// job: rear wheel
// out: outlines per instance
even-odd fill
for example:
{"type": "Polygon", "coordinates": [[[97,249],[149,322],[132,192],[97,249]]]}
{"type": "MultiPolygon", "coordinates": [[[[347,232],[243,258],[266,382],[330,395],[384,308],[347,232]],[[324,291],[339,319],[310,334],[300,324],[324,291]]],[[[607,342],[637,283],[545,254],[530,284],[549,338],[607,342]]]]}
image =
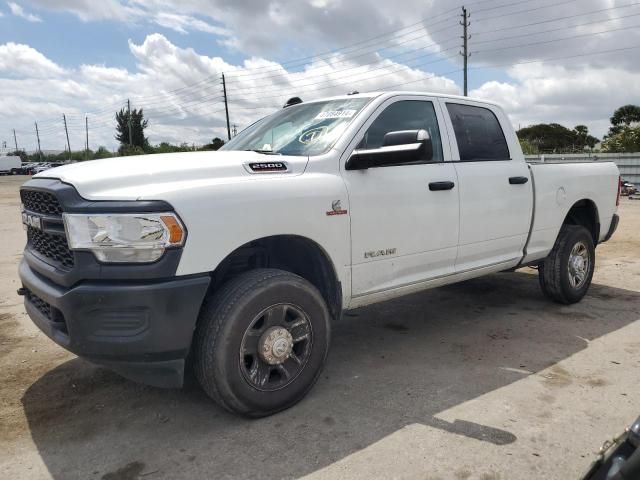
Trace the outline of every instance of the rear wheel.
{"type": "Polygon", "coordinates": [[[539,267],[539,282],[542,290],[546,296],[559,303],[568,304],[576,303],[582,299],[588,290],[591,283],[595,265],[595,249],[592,237],[589,231],[585,227],[574,225],[563,225],[552,251],[539,267]]]}
{"type": "Polygon", "coordinates": [[[243,274],[227,283],[205,302],[196,332],[194,351],[194,364],[196,376],[207,394],[226,409],[247,416],[257,417],[269,415],[292,406],[304,397],[319,377],[328,352],[330,329],[330,315],[324,300],[318,290],[303,278],[288,272],[272,269],[258,269],[243,274]]]}

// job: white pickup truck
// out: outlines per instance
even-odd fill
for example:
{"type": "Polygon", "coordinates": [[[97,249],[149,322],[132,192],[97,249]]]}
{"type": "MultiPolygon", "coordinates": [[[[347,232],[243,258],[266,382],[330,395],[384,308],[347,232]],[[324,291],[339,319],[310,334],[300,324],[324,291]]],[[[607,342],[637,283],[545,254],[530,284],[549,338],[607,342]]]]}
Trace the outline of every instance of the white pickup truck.
{"type": "Polygon", "coordinates": [[[54,168],[35,176],[20,189],[28,240],[19,270],[26,310],[35,323],[58,344],[96,363],[105,365],[132,379],[158,386],[181,387],[186,366],[192,364],[197,378],[208,395],[229,410],[247,416],[263,416],[285,409],[303,398],[318,378],[328,353],[331,322],[339,319],[344,311],[425,289],[524,266],[537,266],[542,290],[550,299],[566,304],[579,301],[588,290],[594,269],[596,244],[609,240],[618,223],[619,172],[613,163],[527,164],[506,114],[495,104],[461,97],[401,92],[346,95],[291,105],[251,125],[217,152],[183,153],[100,160],[54,168]]]}

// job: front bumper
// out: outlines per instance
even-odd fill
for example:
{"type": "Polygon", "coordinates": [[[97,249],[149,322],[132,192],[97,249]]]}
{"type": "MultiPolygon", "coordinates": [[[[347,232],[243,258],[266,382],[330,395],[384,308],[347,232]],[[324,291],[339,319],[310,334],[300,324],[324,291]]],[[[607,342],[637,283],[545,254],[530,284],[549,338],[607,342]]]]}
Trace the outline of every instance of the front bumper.
{"type": "Polygon", "coordinates": [[[24,288],[20,291],[25,297],[25,309],[32,320],[44,333],[64,348],[95,363],[104,365],[135,381],[161,387],[182,387],[185,359],[188,353],[200,308],[210,282],[209,275],[178,277],[163,280],[107,281],[86,281],[69,288],[62,287],[33,270],[23,259],[18,270],[24,288]]]}

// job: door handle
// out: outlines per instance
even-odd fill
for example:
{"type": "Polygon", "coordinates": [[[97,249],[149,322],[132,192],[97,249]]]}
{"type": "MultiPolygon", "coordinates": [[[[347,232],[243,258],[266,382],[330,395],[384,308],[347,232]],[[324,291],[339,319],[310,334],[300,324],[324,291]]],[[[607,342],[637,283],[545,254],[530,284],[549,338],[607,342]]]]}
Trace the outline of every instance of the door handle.
{"type": "Polygon", "coordinates": [[[441,181],[439,182],[430,182],[429,185],[429,190],[432,191],[440,191],[449,190],[453,189],[455,185],[454,182],[448,181],[441,181]]]}
{"type": "Polygon", "coordinates": [[[517,176],[513,177],[510,177],[509,179],[509,183],[513,185],[520,184],[525,184],[528,182],[528,178],[523,176],[517,176]]]}

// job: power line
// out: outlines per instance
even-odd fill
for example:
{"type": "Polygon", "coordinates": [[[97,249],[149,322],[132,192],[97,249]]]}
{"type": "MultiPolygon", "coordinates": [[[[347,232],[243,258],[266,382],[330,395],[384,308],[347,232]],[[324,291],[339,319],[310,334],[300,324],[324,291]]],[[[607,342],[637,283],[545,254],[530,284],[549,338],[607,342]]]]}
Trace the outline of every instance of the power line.
{"type": "MultiPolygon", "coordinates": [[[[398,57],[399,55],[394,56],[382,57],[375,61],[347,68],[335,70],[330,72],[308,78],[303,78],[299,80],[292,80],[288,79],[286,87],[299,88],[325,83],[333,80],[362,74],[377,70],[366,70],[373,66],[378,66],[382,64],[398,57]],[[316,81],[317,78],[326,77],[327,80],[316,81]],[[302,81],[307,83],[297,83],[302,81]],[[342,75],[335,76],[338,74],[346,74],[342,75]],[[312,80],[309,84],[308,80],[312,80]]],[[[256,93],[263,93],[282,90],[283,86],[272,85],[273,88],[266,89],[262,86],[250,87],[244,87],[230,91],[246,95],[250,95],[256,93]]],[[[424,58],[436,57],[450,51],[458,49],[458,44],[438,52],[422,54],[404,59],[403,60],[408,67],[411,62],[424,58]]],[[[416,53],[423,49],[415,49],[404,53],[416,53]]],[[[436,63],[442,60],[436,60],[431,63],[436,63]]],[[[384,68],[384,65],[379,68],[384,68]]]]}
{"type": "Polygon", "coordinates": [[[542,6],[511,12],[498,15],[494,15],[478,18],[474,21],[493,20],[521,13],[527,13],[551,7],[556,7],[577,1],[578,0],[564,0],[564,1],[552,3],[553,4],[546,4],[542,6]]]}
{"type": "MultiPolygon", "coordinates": [[[[521,0],[514,2],[510,2],[503,4],[486,8],[474,9],[473,12],[477,14],[483,12],[496,10],[502,8],[506,8],[525,3],[531,3],[531,0],[521,0]]],[[[462,8],[468,7],[471,3],[467,2],[460,7],[462,8]]]]}
{"type": "MultiPolygon", "coordinates": [[[[282,92],[283,88],[290,88],[303,91],[320,91],[360,82],[366,82],[407,70],[412,71],[422,66],[454,59],[456,55],[443,57],[433,61],[412,65],[416,60],[427,57],[438,57],[452,48],[402,59],[407,65],[391,62],[392,58],[404,57],[432,46],[440,46],[456,37],[449,38],[433,44],[403,51],[397,54],[381,57],[378,61],[343,69],[335,70],[319,75],[316,71],[328,68],[335,68],[336,64],[349,62],[356,58],[386,50],[397,48],[401,45],[422,40],[439,31],[446,30],[449,26],[439,30],[423,32],[428,26],[451,21],[451,17],[440,21],[427,24],[422,20],[398,30],[384,34],[329,52],[344,51],[357,45],[362,45],[387,35],[397,34],[401,40],[384,46],[368,45],[343,54],[349,55],[358,50],[375,48],[376,50],[348,58],[344,58],[313,70],[308,78],[302,78],[289,82],[284,86],[276,86],[270,90],[263,87],[247,87],[227,90],[227,81],[224,86],[225,91],[222,96],[218,93],[207,93],[208,89],[214,87],[212,77],[180,88],[144,97],[133,97],[138,99],[147,98],[147,101],[136,102],[136,106],[148,109],[150,119],[166,118],[175,115],[189,116],[194,114],[202,116],[210,116],[226,109],[208,110],[204,113],[197,112],[205,103],[209,106],[219,100],[221,104],[227,94],[238,95],[238,99],[234,99],[234,105],[238,102],[237,110],[261,110],[271,107],[245,107],[241,105],[258,96],[261,101],[273,98],[282,98],[285,94],[267,96],[263,94],[271,92],[282,92]],[[390,69],[394,69],[378,75],[372,75],[372,72],[390,69]],[[410,28],[419,24],[421,26],[410,33],[410,28]],[[345,83],[335,81],[349,78],[345,83]],[[319,77],[327,80],[317,81],[319,77]]],[[[570,28],[575,28],[583,26],[620,20],[640,15],[640,12],[625,16],[579,23],[562,28],[554,28],[541,31],[482,40],[473,44],[484,44],[517,38],[526,38],[570,28]]],[[[482,50],[472,52],[479,54],[544,44],[637,28],[637,25],[583,34],[573,35],[564,37],[482,50]]],[[[278,75],[257,76],[255,72],[264,71],[266,67],[247,69],[232,75],[240,86],[242,81],[259,81],[264,84],[266,80],[294,75],[299,72],[282,71],[285,65],[290,65],[297,60],[281,63],[278,75]]],[[[603,9],[515,26],[476,33],[479,35],[495,34],[497,32],[554,22],[569,18],[575,18],[618,8],[628,8],[640,4],[639,2],[630,4],[603,9]]],[[[112,129],[113,113],[101,115],[97,112],[108,112],[111,108],[103,108],[92,114],[92,132],[102,129],[112,129]]],[[[630,46],[603,52],[591,52],[587,54],[561,57],[509,64],[514,65],[560,59],[577,58],[630,49],[630,46]]],[[[62,128],[58,121],[50,123],[45,121],[39,123],[45,127],[40,131],[45,135],[54,134],[60,137],[62,128]]],[[[489,20],[547,8],[553,5],[546,5],[482,18],[479,20],[489,20]]],[[[82,127],[74,127],[74,117],[80,125],[80,113],[72,113],[68,115],[71,122],[67,126],[67,117],[63,116],[68,145],[68,130],[80,129],[82,127]]],[[[478,12],[486,12],[514,6],[526,2],[520,1],[507,4],[502,4],[474,10],[474,14],[478,12]]],[[[450,72],[435,74],[395,85],[400,86],[424,81],[437,76],[445,76],[450,72]]],[[[489,66],[467,66],[463,71],[501,66],[496,64],[489,66]]],[[[85,113],[84,124],[85,134],[88,130],[88,119],[85,113]]],[[[556,6],[570,3],[577,0],[570,0],[552,4],[556,6]]],[[[444,16],[455,9],[452,9],[439,15],[444,16]]],[[[488,2],[467,2],[468,5],[488,2]]],[[[317,54],[306,58],[319,59],[317,54]]],[[[467,32],[464,32],[465,44],[468,37],[467,32]]],[[[388,38],[387,43],[398,39],[388,38]]],[[[465,58],[467,59],[469,52],[467,47],[465,58]]],[[[465,92],[467,83],[465,77],[465,92]]],[[[16,145],[18,140],[14,137],[16,145]]],[[[451,72],[459,72],[459,69],[451,72]]]]}
{"type": "MultiPolygon", "coordinates": [[[[361,65],[340,70],[335,70],[323,75],[327,76],[329,75],[333,75],[336,73],[351,71],[359,69],[364,68],[372,64],[364,64],[366,65],[361,65]]],[[[257,90],[261,93],[264,93],[265,91],[263,87],[250,87],[246,88],[243,88],[239,90],[235,90],[234,93],[247,94],[251,90],[257,90]]],[[[415,49],[413,50],[406,51],[399,54],[387,57],[383,57],[378,64],[386,59],[399,57],[420,49],[415,49]]],[[[314,85],[320,82],[315,82],[303,84],[293,84],[289,80],[289,85],[298,88],[308,85],[314,85]]],[[[281,72],[279,75],[271,77],[265,77],[265,79],[280,77],[287,75],[291,75],[291,72],[281,72]]],[[[543,32],[533,32],[533,33],[522,35],[518,35],[518,37],[532,36],[543,32]]],[[[422,55],[415,58],[409,59],[405,59],[404,62],[412,61],[425,56],[426,55],[422,55]]],[[[434,56],[443,52],[437,52],[428,55],[434,56]]],[[[485,40],[477,43],[485,43],[489,42],[489,40],[485,40]]],[[[435,46],[439,44],[432,44],[421,48],[424,48],[430,46],[435,46]]],[[[513,37],[503,37],[506,39],[512,38],[516,38],[515,36],[513,37]]],[[[522,10],[519,12],[525,11],[529,11],[533,9],[528,9],[526,10],[522,10]]],[[[279,90],[283,87],[277,87],[277,90],[279,90]]],[[[440,43],[441,44],[448,40],[448,39],[440,43]]],[[[493,42],[500,39],[494,39],[493,42]]],[[[504,5],[499,6],[504,8],[504,5]]],[[[522,1],[517,3],[523,3],[522,1]]],[[[498,8],[498,6],[493,8],[498,8]]],[[[574,1],[576,0],[569,0],[574,1]]]]}
{"type": "Polygon", "coordinates": [[[623,47],[595,52],[591,51],[587,53],[555,57],[545,58],[526,61],[502,64],[495,64],[483,66],[472,66],[468,68],[471,70],[489,69],[499,67],[508,67],[535,63],[539,63],[558,60],[568,60],[576,58],[581,58],[624,51],[630,50],[639,49],[640,45],[635,45],[631,46],[623,47]]]}
{"type": "Polygon", "coordinates": [[[510,49],[530,46],[546,44],[564,40],[587,37],[608,33],[633,29],[640,27],[640,25],[631,25],[633,26],[622,27],[614,29],[605,30],[600,32],[593,32],[554,39],[534,42],[523,44],[513,45],[485,50],[481,50],[473,53],[484,53],[507,50],[510,49]]]}
{"type": "MultiPolygon", "coordinates": [[[[400,68],[380,74],[366,77],[365,78],[357,79],[350,78],[350,80],[346,82],[334,83],[320,87],[310,86],[305,87],[304,91],[310,88],[314,91],[324,90],[341,86],[354,85],[354,83],[367,81],[372,79],[394,74],[399,73],[405,70],[412,70],[419,66],[423,66],[427,64],[431,64],[447,60],[458,57],[457,52],[455,54],[435,61],[427,62],[411,67],[404,65],[398,65],[402,68],[400,68]]],[[[267,96],[261,95],[259,99],[277,98],[281,98],[292,95],[283,93],[282,94],[267,96]]],[[[302,89],[296,89],[295,92],[299,94],[302,89]]],[[[380,69],[374,69],[379,71],[380,69]]],[[[455,71],[461,71],[459,69],[455,71]]],[[[440,75],[439,73],[434,75],[440,75]]]]}
{"type": "MultiPolygon", "coordinates": [[[[498,32],[516,29],[520,29],[525,27],[534,26],[547,23],[551,23],[559,21],[603,12],[613,10],[632,7],[635,6],[640,5],[640,1],[626,5],[617,6],[580,13],[579,14],[556,17],[551,19],[518,25],[515,25],[501,28],[493,29],[489,31],[485,31],[475,32],[474,35],[478,36],[496,33],[498,32]]],[[[571,28],[574,26],[569,26],[566,28],[571,28]]],[[[602,21],[608,21],[607,19],[602,21]]]]}
{"type": "MultiPolygon", "coordinates": [[[[316,60],[322,56],[339,52],[361,44],[370,42],[386,36],[392,35],[419,25],[420,27],[412,32],[408,32],[401,35],[402,36],[424,29],[430,35],[437,32],[427,30],[427,28],[436,25],[452,20],[455,20],[455,16],[432,23],[428,22],[424,23],[425,19],[419,21],[408,25],[400,29],[387,32],[353,44],[334,49],[329,50],[305,57],[297,59],[279,63],[280,67],[289,66],[294,63],[305,61],[303,64],[311,60],[316,60]]],[[[227,77],[235,78],[244,74],[269,68],[270,67],[258,67],[251,69],[245,69],[237,74],[234,72],[226,72],[227,77]]],[[[520,0],[499,5],[481,11],[498,9],[520,4],[525,3],[530,3],[531,0],[520,0]]],[[[458,10],[463,5],[460,5],[428,18],[431,20],[449,14],[458,10]]],[[[485,3],[486,1],[473,1],[462,3],[466,6],[485,3]]],[[[277,68],[271,71],[278,71],[281,69],[277,68]]],[[[370,45],[364,48],[371,48],[370,45]]]]}
{"type": "MultiPolygon", "coordinates": [[[[338,60],[331,61],[331,66],[343,63],[351,62],[355,59],[365,57],[374,54],[381,52],[379,51],[396,49],[400,46],[409,43],[418,41],[424,38],[429,38],[434,34],[451,29],[453,25],[447,27],[425,33],[422,33],[418,36],[383,46],[385,44],[379,44],[368,46],[369,50],[359,54],[351,56],[351,52],[338,60]]],[[[253,74],[247,75],[232,75],[230,80],[260,80],[281,77],[290,73],[291,71],[284,68],[285,64],[280,64],[280,66],[269,71],[278,73],[270,74],[268,70],[267,75],[257,76],[253,74]]],[[[438,46],[442,43],[455,39],[458,36],[453,36],[436,43],[432,43],[427,45],[423,45],[413,50],[423,49],[438,46]]],[[[316,62],[325,62],[333,60],[334,56],[326,59],[316,58],[312,59],[316,62]]],[[[307,62],[303,66],[307,66],[313,63],[307,62]]],[[[405,54],[401,52],[399,55],[405,54]]]]}
{"type": "MultiPolygon", "coordinates": [[[[420,29],[414,30],[415,31],[431,26],[443,23],[445,21],[449,21],[456,17],[454,17],[432,23],[423,24],[423,20],[408,25],[400,29],[378,35],[362,41],[347,46],[325,51],[297,59],[279,63],[279,67],[292,66],[298,66],[291,64],[302,62],[300,65],[308,64],[310,60],[316,60],[326,55],[331,55],[348,49],[354,46],[369,42],[385,36],[396,34],[403,30],[420,25],[420,29]]],[[[243,69],[243,71],[238,73],[234,72],[230,72],[226,75],[236,78],[245,74],[251,74],[251,72],[260,71],[270,67],[257,67],[252,69],[243,69]]],[[[431,18],[432,19],[457,10],[457,8],[453,8],[431,18]]],[[[277,68],[272,71],[279,70],[279,68],[277,68]]]]}
{"type": "MultiPolygon", "coordinates": [[[[474,45],[493,42],[512,39],[517,38],[533,36],[563,30],[567,30],[567,26],[563,26],[557,28],[546,30],[537,31],[532,33],[508,36],[504,37],[500,37],[492,39],[479,41],[475,41],[474,45]]],[[[640,16],[640,12],[637,13],[628,15],[621,17],[617,17],[611,18],[604,20],[599,20],[573,25],[572,24],[569,28],[579,27],[596,24],[604,23],[616,20],[625,19],[633,17],[640,16]]]]}
{"type": "MultiPolygon", "coordinates": [[[[384,65],[358,73],[351,72],[352,70],[364,68],[382,64],[389,59],[383,58],[376,62],[362,65],[357,67],[334,71],[331,78],[327,81],[314,82],[302,84],[298,84],[290,85],[296,90],[305,89],[319,85],[329,83],[334,80],[366,74],[387,68],[390,65],[384,65]],[[350,72],[346,75],[342,75],[337,77],[333,76],[336,73],[343,73],[350,72]]],[[[244,96],[259,95],[263,98],[263,93],[267,93],[275,91],[281,91],[285,86],[273,86],[276,88],[268,89],[253,87],[259,89],[259,92],[246,92],[250,89],[242,89],[234,91],[234,93],[239,93],[244,96]]],[[[413,65],[405,65],[395,64],[405,68],[413,68],[441,62],[458,56],[455,54],[427,62],[423,62],[413,65]]],[[[419,55],[409,60],[412,62],[421,58],[432,57],[450,51],[459,49],[457,45],[441,51],[436,54],[432,53],[419,55]]]]}
{"type": "MultiPolygon", "coordinates": [[[[376,47],[372,50],[353,56],[349,56],[333,61],[326,65],[322,65],[316,68],[319,70],[332,67],[336,65],[349,63],[358,58],[369,56],[373,54],[378,54],[382,51],[396,49],[401,45],[418,41],[424,38],[428,38],[433,34],[439,32],[435,31],[428,34],[423,34],[417,37],[413,38],[384,47],[376,47]]],[[[422,45],[412,49],[406,49],[398,54],[390,55],[382,58],[394,58],[405,55],[409,53],[433,47],[437,47],[451,40],[457,40],[458,35],[447,38],[439,42],[422,45]]],[[[282,78],[295,72],[282,69],[278,69],[279,73],[258,77],[240,78],[241,81],[248,80],[254,81],[259,80],[267,80],[275,78],[282,78]]],[[[447,28],[440,31],[452,29],[448,25],[447,28]]],[[[232,77],[233,81],[238,77],[232,77]]],[[[433,52],[434,55],[439,52],[433,52]]]]}

